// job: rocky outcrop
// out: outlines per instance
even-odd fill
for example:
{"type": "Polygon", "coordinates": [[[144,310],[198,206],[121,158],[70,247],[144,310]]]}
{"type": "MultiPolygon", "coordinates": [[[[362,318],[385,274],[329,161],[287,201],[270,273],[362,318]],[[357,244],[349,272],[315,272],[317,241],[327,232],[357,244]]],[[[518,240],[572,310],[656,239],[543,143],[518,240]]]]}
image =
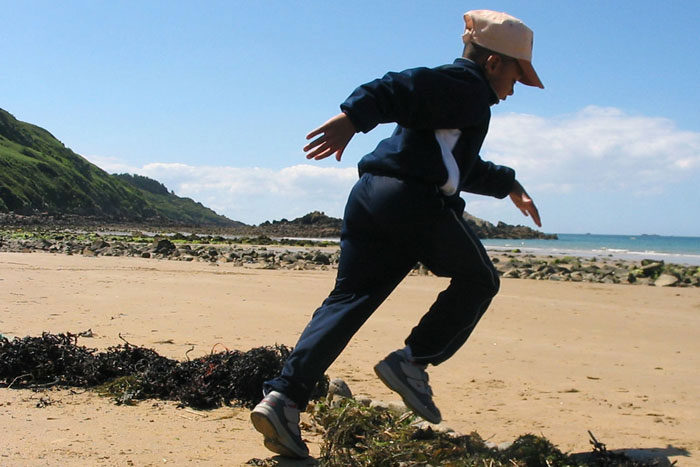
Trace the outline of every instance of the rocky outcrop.
{"type": "MultiPolygon", "coordinates": [[[[255,227],[247,227],[238,229],[239,232],[251,235],[264,235],[272,237],[295,237],[320,238],[339,237],[342,225],[342,219],[328,217],[323,212],[315,211],[302,217],[289,221],[285,219],[277,221],[267,221],[255,227]]],[[[534,238],[547,239],[557,239],[556,234],[546,234],[522,225],[515,226],[500,222],[496,225],[465,213],[464,218],[479,238],[530,239],[534,238]]]]}
{"type": "MultiPolygon", "coordinates": [[[[170,221],[164,219],[144,225],[125,223],[106,223],[104,218],[89,216],[39,214],[28,216],[0,212],[0,224],[6,228],[53,229],[59,228],[94,231],[136,231],[140,230],[157,231],[170,231],[180,229],[205,234],[260,236],[279,238],[340,238],[342,219],[330,217],[319,211],[315,211],[290,221],[285,219],[264,222],[254,227],[233,220],[229,227],[196,226],[170,221]]],[[[464,218],[479,238],[529,239],[533,238],[548,239],[557,239],[556,234],[546,234],[522,225],[515,226],[500,222],[496,225],[465,213],[464,218]]]]}
{"type": "Polygon", "coordinates": [[[546,234],[525,226],[519,225],[513,226],[500,221],[495,226],[491,223],[482,219],[477,218],[465,212],[463,217],[479,238],[488,239],[556,239],[558,238],[556,234],[546,234]]]}
{"type": "Polygon", "coordinates": [[[313,238],[339,238],[342,224],[342,219],[327,216],[324,212],[314,211],[303,216],[290,221],[284,218],[280,220],[268,221],[262,223],[257,226],[243,227],[235,230],[233,233],[249,235],[262,235],[272,237],[313,238]]]}

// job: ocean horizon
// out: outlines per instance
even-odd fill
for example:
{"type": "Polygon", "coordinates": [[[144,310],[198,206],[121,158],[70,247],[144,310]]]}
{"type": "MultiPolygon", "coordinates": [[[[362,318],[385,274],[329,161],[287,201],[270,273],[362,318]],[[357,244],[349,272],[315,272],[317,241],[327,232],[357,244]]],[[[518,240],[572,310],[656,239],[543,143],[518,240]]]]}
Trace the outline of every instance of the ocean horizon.
{"type": "Polygon", "coordinates": [[[522,253],[530,253],[536,255],[542,255],[592,257],[607,257],[638,261],[645,259],[659,260],[671,263],[700,266],[700,237],[649,235],[645,234],[639,235],[574,234],[559,233],[557,240],[530,239],[481,239],[487,249],[492,251],[519,249],[522,253]]]}

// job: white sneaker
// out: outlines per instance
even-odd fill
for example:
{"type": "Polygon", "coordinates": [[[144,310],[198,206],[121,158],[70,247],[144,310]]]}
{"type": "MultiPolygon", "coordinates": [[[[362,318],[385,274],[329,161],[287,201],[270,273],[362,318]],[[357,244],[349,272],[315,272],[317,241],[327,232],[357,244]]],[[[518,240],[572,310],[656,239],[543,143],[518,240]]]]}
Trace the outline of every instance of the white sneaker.
{"type": "Polygon", "coordinates": [[[429,378],[424,366],[413,363],[407,359],[402,351],[394,351],[374,367],[375,372],[385,385],[400,395],[407,406],[416,414],[431,423],[441,423],[441,413],[432,400],[433,393],[429,383],[429,378]]]}
{"type": "Polygon", "coordinates": [[[299,426],[300,412],[296,404],[283,394],[277,391],[270,391],[253,410],[251,414],[251,420],[256,430],[265,436],[264,445],[271,451],[287,457],[298,458],[306,458],[309,454],[308,448],[302,439],[299,426]]]}

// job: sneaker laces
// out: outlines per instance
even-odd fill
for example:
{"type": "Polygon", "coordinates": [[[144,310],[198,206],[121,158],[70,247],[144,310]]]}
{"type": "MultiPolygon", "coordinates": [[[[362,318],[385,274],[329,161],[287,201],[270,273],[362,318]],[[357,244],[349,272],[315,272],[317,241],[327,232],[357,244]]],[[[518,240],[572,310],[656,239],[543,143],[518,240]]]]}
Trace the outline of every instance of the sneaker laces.
{"type": "Polygon", "coordinates": [[[406,362],[414,368],[418,370],[419,375],[427,394],[432,398],[433,394],[432,388],[429,383],[429,376],[426,370],[428,365],[419,363],[414,360],[412,351],[408,345],[402,349],[398,351],[402,354],[406,362]]]}
{"type": "MultiPolygon", "coordinates": [[[[300,411],[296,403],[292,401],[289,397],[282,393],[278,392],[279,398],[284,404],[283,410],[283,414],[289,430],[296,435],[300,435],[300,429],[299,425],[300,421],[300,411]]],[[[267,397],[271,394],[268,393],[265,397],[267,397]]]]}
{"type": "Polygon", "coordinates": [[[410,360],[407,361],[414,367],[419,370],[420,377],[423,384],[426,390],[426,393],[432,397],[433,393],[432,389],[429,383],[429,374],[425,371],[428,365],[424,364],[420,364],[410,360]]]}
{"type": "Polygon", "coordinates": [[[286,395],[282,394],[283,399],[285,403],[285,415],[288,419],[288,423],[293,423],[296,429],[295,431],[299,430],[298,426],[300,421],[300,411],[297,404],[288,397],[286,395]]]}
{"type": "Polygon", "coordinates": [[[433,396],[433,392],[431,387],[429,383],[429,376],[427,372],[423,370],[422,373],[423,381],[425,385],[427,392],[431,397],[433,396]]]}

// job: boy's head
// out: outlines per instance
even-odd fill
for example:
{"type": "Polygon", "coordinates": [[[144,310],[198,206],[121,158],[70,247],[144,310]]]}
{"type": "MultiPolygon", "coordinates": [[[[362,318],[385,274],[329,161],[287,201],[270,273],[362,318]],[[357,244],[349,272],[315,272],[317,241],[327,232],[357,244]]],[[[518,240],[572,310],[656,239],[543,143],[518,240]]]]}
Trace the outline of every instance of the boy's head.
{"type": "Polygon", "coordinates": [[[471,59],[482,66],[489,82],[500,99],[504,99],[513,93],[513,86],[517,80],[529,86],[544,87],[531,63],[533,39],[533,32],[520,20],[507,14],[488,10],[473,10],[464,14],[465,26],[465,31],[463,35],[464,48],[463,57],[471,59]]]}

